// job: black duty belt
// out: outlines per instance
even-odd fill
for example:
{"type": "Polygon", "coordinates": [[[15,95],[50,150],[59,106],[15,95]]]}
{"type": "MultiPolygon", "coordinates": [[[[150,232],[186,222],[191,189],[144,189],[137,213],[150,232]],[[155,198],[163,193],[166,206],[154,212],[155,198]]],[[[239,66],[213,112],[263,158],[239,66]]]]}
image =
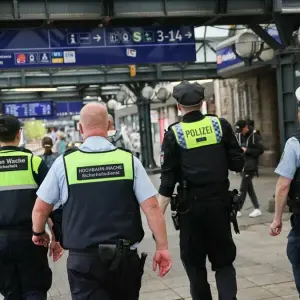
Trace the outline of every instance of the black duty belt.
{"type": "MultiPolygon", "coordinates": [[[[97,248],[95,247],[91,247],[93,248],[77,249],[68,249],[69,253],[74,254],[99,254],[99,250],[98,246],[97,248]]],[[[137,252],[137,249],[130,249],[130,251],[134,251],[137,252]]]]}

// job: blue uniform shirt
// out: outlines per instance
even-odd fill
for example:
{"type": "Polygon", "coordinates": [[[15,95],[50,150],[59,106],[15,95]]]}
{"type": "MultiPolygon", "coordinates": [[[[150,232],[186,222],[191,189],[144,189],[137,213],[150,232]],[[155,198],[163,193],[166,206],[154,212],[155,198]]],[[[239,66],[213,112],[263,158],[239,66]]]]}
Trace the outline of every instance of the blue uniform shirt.
{"type": "Polygon", "coordinates": [[[298,140],[294,137],[291,137],[286,143],[285,148],[280,161],[275,171],[275,173],[276,173],[281,176],[292,180],[294,177],[297,168],[300,167],[300,144],[298,140]]]}
{"type": "MultiPolygon", "coordinates": [[[[68,201],[68,190],[63,160],[63,156],[61,156],[56,159],[43,182],[37,192],[37,196],[46,203],[57,206],[61,203],[64,204],[68,201]]],[[[158,193],[138,158],[134,157],[134,192],[139,204],[153,196],[157,195],[158,193]]],[[[115,149],[115,147],[106,139],[102,137],[89,137],[80,147],[80,149],[86,152],[101,152],[115,149]]]]}

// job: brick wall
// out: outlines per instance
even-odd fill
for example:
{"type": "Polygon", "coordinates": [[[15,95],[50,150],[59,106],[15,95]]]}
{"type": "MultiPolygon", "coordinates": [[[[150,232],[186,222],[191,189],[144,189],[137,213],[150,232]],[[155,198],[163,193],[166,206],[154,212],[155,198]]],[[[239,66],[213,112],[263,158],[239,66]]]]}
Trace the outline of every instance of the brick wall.
{"type": "Polygon", "coordinates": [[[269,167],[275,167],[277,164],[279,156],[279,136],[277,106],[276,74],[273,72],[261,72],[263,73],[253,76],[249,76],[238,79],[232,79],[216,80],[215,83],[216,110],[218,115],[224,117],[233,125],[239,118],[243,118],[246,116],[246,112],[238,109],[238,101],[247,97],[249,103],[249,107],[247,113],[255,122],[256,129],[260,130],[264,142],[265,152],[260,161],[261,165],[269,167]],[[244,116],[240,114],[244,112],[244,116]]]}

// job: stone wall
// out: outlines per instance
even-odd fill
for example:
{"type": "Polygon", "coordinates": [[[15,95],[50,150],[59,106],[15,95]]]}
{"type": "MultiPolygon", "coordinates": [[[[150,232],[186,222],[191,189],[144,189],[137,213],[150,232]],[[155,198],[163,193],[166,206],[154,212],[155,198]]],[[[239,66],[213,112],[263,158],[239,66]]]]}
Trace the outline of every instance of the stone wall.
{"type": "Polygon", "coordinates": [[[262,136],[265,149],[265,152],[260,161],[261,165],[269,167],[276,167],[280,155],[279,150],[279,135],[278,122],[277,101],[276,78],[276,73],[268,71],[270,72],[262,72],[258,75],[245,77],[237,79],[233,79],[215,80],[215,86],[216,110],[218,115],[224,117],[233,125],[239,118],[251,117],[255,122],[255,126],[257,130],[260,130],[262,136]]]}

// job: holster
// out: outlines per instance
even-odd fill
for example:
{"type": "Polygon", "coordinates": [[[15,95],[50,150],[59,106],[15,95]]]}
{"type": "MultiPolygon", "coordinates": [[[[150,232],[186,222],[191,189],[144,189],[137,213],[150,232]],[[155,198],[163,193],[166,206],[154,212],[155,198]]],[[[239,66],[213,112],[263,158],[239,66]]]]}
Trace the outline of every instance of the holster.
{"type": "Polygon", "coordinates": [[[179,199],[177,194],[173,195],[172,194],[171,201],[171,216],[175,230],[179,230],[180,224],[179,217],[178,213],[179,199]]]}
{"type": "Polygon", "coordinates": [[[237,190],[232,190],[234,191],[229,191],[230,199],[230,213],[229,211],[230,217],[230,221],[233,225],[235,233],[238,234],[240,233],[238,224],[237,219],[237,212],[240,210],[241,204],[240,196],[237,190]]]}
{"type": "Polygon", "coordinates": [[[141,253],[140,264],[140,273],[141,277],[143,276],[144,272],[144,268],[147,256],[148,256],[148,254],[144,252],[141,253]]]}
{"type": "Polygon", "coordinates": [[[104,266],[110,267],[110,271],[116,271],[129,251],[130,251],[131,244],[129,241],[123,240],[119,240],[117,244],[99,244],[98,247],[99,255],[102,262],[104,266]]]}

